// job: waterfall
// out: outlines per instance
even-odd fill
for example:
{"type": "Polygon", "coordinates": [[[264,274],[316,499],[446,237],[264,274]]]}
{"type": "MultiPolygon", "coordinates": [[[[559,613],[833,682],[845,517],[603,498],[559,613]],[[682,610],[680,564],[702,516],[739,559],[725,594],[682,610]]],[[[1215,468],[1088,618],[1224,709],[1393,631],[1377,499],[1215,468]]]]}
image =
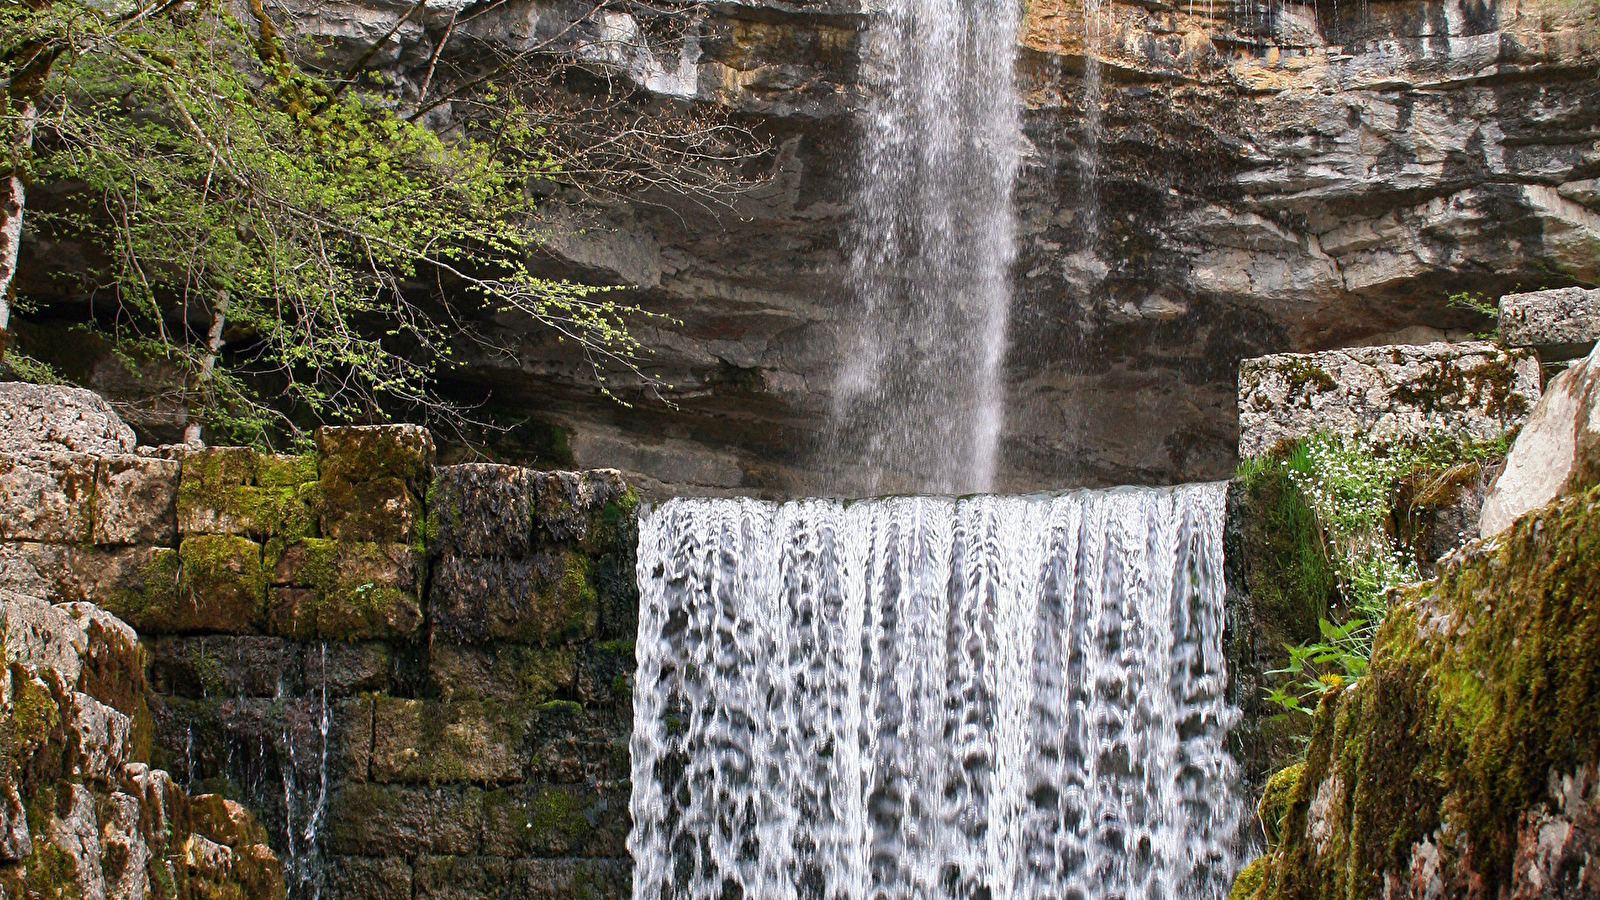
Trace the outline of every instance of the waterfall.
{"type": "Polygon", "coordinates": [[[676,500],[647,515],[641,525],[638,566],[641,602],[632,747],[634,897],[638,900],[851,900],[942,897],[1167,900],[1224,897],[1233,873],[1239,804],[1224,736],[1235,715],[1224,700],[1222,544],[1223,485],[1019,497],[902,498],[844,503],[830,501],[676,500]]]}
{"type": "Polygon", "coordinates": [[[851,309],[844,356],[834,388],[828,464],[842,493],[873,494],[888,491],[954,493],[986,491],[992,484],[1003,417],[1003,371],[1015,235],[1012,193],[1023,142],[1013,68],[1020,22],[1018,0],[886,0],[866,38],[863,58],[872,99],[863,116],[853,231],[848,240],[849,283],[859,305],[851,309]]]}

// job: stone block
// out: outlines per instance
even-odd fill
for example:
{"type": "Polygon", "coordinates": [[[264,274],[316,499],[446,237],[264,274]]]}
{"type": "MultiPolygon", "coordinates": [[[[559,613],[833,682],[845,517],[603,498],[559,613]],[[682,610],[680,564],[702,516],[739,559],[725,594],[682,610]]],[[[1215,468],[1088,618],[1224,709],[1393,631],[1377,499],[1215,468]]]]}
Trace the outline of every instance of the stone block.
{"type": "Polygon", "coordinates": [[[1483,538],[1504,532],[1518,517],[1542,507],[1565,494],[1576,493],[1600,483],[1600,347],[1553,379],[1512,447],[1504,469],[1485,498],[1479,524],[1483,538]]]}
{"type": "Polygon", "coordinates": [[[550,645],[591,637],[597,628],[599,594],[591,580],[593,564],[589,557],[575,551],[542,553],[527,559],[463,556],[448,552],[435,563],[429,588],[429,610],[436,634],[457,642],[510,641],[533,645],[550,645]]]}
{"type": "Polygon", "coordinates": [[[351,855],[381,851],[390,855],[411,858],[424,853],[459,855],[477,854],[483,842],[485,817],[483,789],[470,785],[423,786],[394,784],[351,783],[343,786],[330,798],[325,835],[327,851],[351,855]]]}
{"type": "Polygon", "coordinates": [[[263,541],[274,537],[289,542],[316,534],[313,510],[319,491],[317,483],[291,481],[295,466],[244,448],[213,448],[186,456],[176,504],[179,531],[185,535],[220,534],[250,536],[263,541]],[[267,484],[257,483],[262,471],[268,472],[267,484]]]}
{"type": "Polygon", "coordinates": [[[566,785],[520,784],[488,792],[484,797],[485,824],[483,852],[494,856],[517,857],[569,857],[626,855],[628,794],[604,794],[588,786],[566,785]]]}
{"type": "Polygon", "coordinates": [[[399,678],[402,659],[400,649],[382,642],[353,643],[342,641],[324,641],[305,648],[303,687],[309,693],[318,693],[325,687],[330,697],[344,697],[359,693],[388,690],[399,678]]]}
{"type": "Polygon", "coordinates": [[[421,425],[399,425],[322,427],[315,432],[320,475],[324,480],[335,479],[357,482],[391,477],[400,479],[419,495],[425,490],[431,478],[435,455],[431,433],[421,425]]]}
{"type": "Polygon", "coordinates": [[[428,523],[433,534],[432,547],[436,550],[468,555],[523,557],[533,552],[533,513],[536,473],[518,467],[490,464],[463,464],[441,468],[429,495],[428,523]]]}
{"type": "Polygon", "coordinates": [[[39,597],[0,590],[0,606],[4,611],[4,640],[6,661],[30,666],[50,668],[59,673],[68,685],[76,687],[80,678],[81,660],[88,650],[88,637],[78,622],[66,608],[53,605],[39,597]]]}
{"type": "Polygon", "coordinates": [[[578,649],[575,671],[575,695],[585,706],[610,706],[632,703],[632,678],[637,666],[634,641],[629,639],[604,641],[581,645],[578,649]]]}
{"type": "Polygon", "coordinates": [[[1546,361],[1570,359],[1585,356],[1600,338],[1600,289],[1566,288],[1508,295],[1500,299],[1500,337],[1508,346],[1535,348],[1546,361]]]}
{"type": "Polygon", "coordinates": [[[424,505],[399,477],[385,477],[362,481],[353,481],[335,477],[323,479],[317,504],[321,533],[327,537],[340,540],[398,543],[410,542],[419,537],[424,505]]]}
{"type": "Polygon", "coordinates": [[[525,780],[554,784],[590,784],[605,788],[626,783],[631,777],[630,739],[632,728],[632,712],[613,710],[589,710],[574,702],[552,701],[533,708],[526,725],[527,740],[520,754],[525,766],[525,780]]]}
{"type": "Polygon", "coordinates": [[[440,699],[489,700],[507,703],[539,704],[563,695],[570,696],[573,685],[575,652],[571,647],[539,648],[520,644],[460,645],[437,640],[430,648],[428,670],[430,682],[440,699]]]}
{"type": "Polygon", "coordinates": [[[107,401],[91,391],[73,387],[7,382],[0,384],[0,453],[10,454],[26,452],[65,452],[108,455],[133,453],[138,442],[133,430],[123,423],[107,401]]]}
{"type": "MultiPolygon", "coordinates": [[[[407,859],[390,856],[334,856],[326,859],[323,896],[329,900],[412,900],[413,894],[411,865],[407,859]]],[[[381,851],[381,847],[362,848],[368,852],[381,851]]]]}
{"type": "Polygon", "coordinates": [[[270,612],[273,632],[291,638],[332,640],[408,640],[416,635],[424,620],[417,594],[419,561],[408,545],[310,539],[286,547],[275,564],[273,579],[276,586],[270,612]]]}
{"type": "Polygon", "coordinates": [[[143,546],[110,549],[58,544],[24,543],[0,543],[0,588],[37,596],[55,603],[94,602],[135,625],[121,612],[133,606],[169,602],[175,597],[179,570],[178,553],[170,548],[143,546]]]}
{"type": "Polygon", "coordinates": [[[1240,457],[1251,458],[1265,454],[1279,444],[1321,431],[1366,435],[1378,442],[1430,437],[1479,442],[1493,441],[1520,423],[1540,398],[1539,359],[1529,350],[1505,350],[1491,343],[1474,343],[1352,348],[1311,354],[1282,354],[1246,360],[1241,364],[1239,381],[1240,457]]]}
{"type": "Polygon", "coordinates": [[[519,780],[522,767],[518,752],[525,715],[525,708],[477,701],[421,701],[373,695],[364,700],[372,706],[368,722],[352,721],[346,768],[351,780],[390,784],[403,783],[443,784],[457,782],[496,784],[519,780]]]}
{"type": "Polygon", "coordinates": [[[505,897],[520,900],[602,900],[632,896],[631,862],[625,860],[509,859],[492,856],[465,857],[445,856],[421,856],[414,861],[414,900],[500,900],[505,897]]]}
{"type": "Polygon", "coordinates": [[[91,539],[93,519],[93,502],[98,460],[89,455],[66,453],[30,453],[0,455],[0,540],[63,543],[88,543],[91,539]]]}
{"type": "Polygon", "coordinates": [[[194,699],[209,697],[274,697],[298,687],[302,668],[302,646],[279,637],[252,635],[212,635],[200,637],[152,635],[144,640],[150,659],[149,669],[151,689],[161,693],[194,699]]]}
{"type": "Polygon", "coordinates": [[[616,538],[616,521],[623,515],[631,516],[638,498],[618,470],[605,469],[579,472],[532,472],[535,489],[535,524],[542,537],[559,542],[576,542],[592,553],[603,553],[611,550],[616,538]]]}
{"type": "Polygon", "coordinates": [[[174,544],[177,539],[176,499],[183,465],[179,461],[137,456],[115,456],[102,459],[97,473],[94,510],[93,539],[96,544],[174,544]]]}
{"type": "Polygon", "coordinates": [[[260,545],[245,538],[231,535],[195,535],[184,538],[178,552],[179,572],[176,592],[118,598],[109,608],[141,632],[169,634],[198,633],[255,633],[261,629],[267,578],[262,570],[260,545]]]}
{"type": "Polygon", "coordinates": [[[319,475],[316,455],[310,453],[296,455],[282,454],[263,454],[256,457],[255,483],[259,486],[267,488],[293,487],[318,481],[319,475]]]}

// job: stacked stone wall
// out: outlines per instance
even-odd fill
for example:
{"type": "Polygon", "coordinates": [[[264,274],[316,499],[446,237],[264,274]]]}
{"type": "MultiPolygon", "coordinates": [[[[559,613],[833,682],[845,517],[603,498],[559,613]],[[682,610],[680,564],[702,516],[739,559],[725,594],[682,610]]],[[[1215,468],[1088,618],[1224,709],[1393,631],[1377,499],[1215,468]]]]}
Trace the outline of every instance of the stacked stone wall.
{"type": "Polygon", "coordinates": [[[549,473],[489,464],[435,467],[432,440],[423,428],[398,426],[320,430],[314,452],[271,456],[240,448],[148,450],[117,455],[53,452],[0,455],[0,584],[60,603],[93,600],[136,628],[147,656],[152,760],[193,790],[215,791],[255,809],[267,823],[292,896],[383,898],[625,896],[631,891],[626,847],[635,593],[632,562],[635,494],[616,472],[549,473]]]}

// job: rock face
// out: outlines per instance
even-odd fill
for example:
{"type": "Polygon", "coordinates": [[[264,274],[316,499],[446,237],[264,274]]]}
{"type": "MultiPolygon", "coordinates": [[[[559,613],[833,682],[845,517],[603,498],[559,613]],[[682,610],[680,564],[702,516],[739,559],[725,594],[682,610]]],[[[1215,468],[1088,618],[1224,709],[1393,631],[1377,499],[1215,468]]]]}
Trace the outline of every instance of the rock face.
{"type": "MultiPolygon", "coordinates": [[[[1020,243],[1007,370],[1007,413],[998,489],[1224,478],[1236,465],[1235,373],[1238,360],[1273,353],[1460,338],[1489,324],[1445,301],[1454,290],[1498,296],[1520,286],[1555,286],[1596,277],[1600,160],[1589,136],[1600,120],[1593,4],[1522,0],[1393,0],[1372,4],[1107,2],[1091,30],[1077,0],[1034,0],[1020,60],[1028,157],[1017,191],[1020,243]],[[1099,67],[1085,66],[1092,30],[1099,67]],[[1092,96],[1102,115],[1085,115],[1092,96]]],[[[509,416],[535,415],[561,465],[618,467],[649,491],[803,496],[815,489],[813,454],[832,404],[832,376],[857,315],[845,283],[839,236],[849,227],[860,103],[871,61],[863,59],[864,1],[710,3],[693,45],[650,46],[625,17],[607,20],[613,42],[592,48],[628,60],[639,83],[733,114],[772,138],[768,184],[714,212],[668,197],[611,206],[588,217],[583,234],[549,246],[548,272],[637,287],[628,297],[675,320],[641,323],[653,373],[670,386],[671,408],[615,376],[610,383],[634,408],[607,400],[571,345],[509,316],[483,324],[520,350],[496,356],[461,347],[451,384],[509,416]]],[[[347,2],[286,4],[284,32],[326,44],[328,66],[349,64],[407,13],[410,5],[347,2]]],[[[513,0],[471,18],[451,47],[468,62],[562,33],[571,3],[513,0]]],[[[402,91],[415,91],[451,18],[448,3],[413,14],[375,57],[402,91]]],[[[33,273],[64,250],[32,245],[33,273]]]]}
{"type": "Polygon", "coordinates": [[[1560,496],[1600,484],[1600,348],[1553,379],[1514,444],[1504,469],[1485,500],[1480,523],[1481,534],[1488,537],[1504,531],[1516,518],[1560,496]]]}
{"type": "Polygon", "coordinates": [[[1427,436],[1474,442],[1494,441],[1521,422],[1541,396],[1538,358],[1528,351],[1506,351],[1490,343],[1383,346],[1309,354],[1282,354],[1243,361],[1239,376],[1240,457],[1259,457],[1280,443],[1321,431],[1366,435],[1378,442],[1427,436]]]}
{"type": "Polygon", "coordinates": [[[85,389],[9,382],[0,384],[0,453],[12,454],[24,452],[60,452],[102,454],[133,453],[137,437],[102,397],[85,389]]]}
{"type": "Polygon", "coordinates": [[[1585,355],[1600,339],[1600,290],[1577,288],[1562,289],[1508,295],[1500,299],[1500,322],[1501,338],[1508,346],[1536,348],[1547,362],[1585,355]]]}
{"type": "MultiPolygon", "coordinates": [[[[247,802],[263,823],[248,834],[293,897],[374,898],[606,897],[629,895],[628,741],[637,599],[633,570],[635,492],[616,472],[554,473],[483,464],[436,467],[432,438],[424,428],[393,426],[320,430],[314,452],[291,457],[226,447],[187,453],[178,459],[57,452],[0,456],[0,588],[47,598],[8,601],[7,653],[32,660],[109,707],[73,705],[71,720],[100,738],[78,741],[79,769],[110,779],[111,797],[59,794],[52,840],[82,857],[125,858],[95,837],[112,826],[78,814],[122,804],[121,763],[133,753],[172,772],[137,776],[209,788],[247,802]]],[[[176,838],[195,872],[237,871],[240,833],[195,827],[196,839],[176,838]]],[[[0,844],[26,857],[29,818],[17,811],[0,816],[0,844]]],[[[241,809],[230,805],[205,814],[231,821],[241,809]]],[[[149,858],[164,865],[169,847],[150,844],[149,858]]]]}
{"type": "Polygon", "coordinates": [[[150,722],[144,695],[144,655],[132,628],[89,603],[54,605],[35,597],[0,590],[0,607],[4,617],[6,669],[0,679],[6,752],[0,759],[0,896],[20,898],[100,898],[104,900],[268,900],[284,897],[281,867],[260,826],[241,805],[216,795],[190,796],[166,772],[147,766],[150,722]]]}
{"type": "Polygon", "coordinates": [[[1506,534],[1475,544],[1451,558],[1437,582],[1403,589],[1376,638],[1370,674],[1351,687],[1330,690],[1322,699],[1306,761],[1277,805],[1274,847],[1240,876],[1234,897],[1307,898],[1385,897],[1402,900],[1443,897],[1516,897],[1576,900],[1600,893],[1600,816],[1596,815],[1600,745],[1600,673],[1592,651],[1600,637],[1600,487],[1521,518],[1506,534]]]}

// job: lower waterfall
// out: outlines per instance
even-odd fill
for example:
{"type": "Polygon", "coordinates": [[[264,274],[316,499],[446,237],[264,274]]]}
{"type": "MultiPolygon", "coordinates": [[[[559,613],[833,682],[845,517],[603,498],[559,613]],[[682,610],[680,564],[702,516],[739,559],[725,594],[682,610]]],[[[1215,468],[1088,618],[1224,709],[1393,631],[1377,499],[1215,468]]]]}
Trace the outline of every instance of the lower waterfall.
{"type": "Polygon", "coordinates": [[[1227,895],[1241,824],[1226,734],[1235,714],[1225,701],[1222,552],[1225,485],[1016,497],[898,498],[844,503],[833,501],[673,500],[641,522],[638,565],[641,600],[632,745],[632,851],[635,900],[864,900],[868,898],[1060,898],[1064,900],[1201,900],[1227,895]]]}

